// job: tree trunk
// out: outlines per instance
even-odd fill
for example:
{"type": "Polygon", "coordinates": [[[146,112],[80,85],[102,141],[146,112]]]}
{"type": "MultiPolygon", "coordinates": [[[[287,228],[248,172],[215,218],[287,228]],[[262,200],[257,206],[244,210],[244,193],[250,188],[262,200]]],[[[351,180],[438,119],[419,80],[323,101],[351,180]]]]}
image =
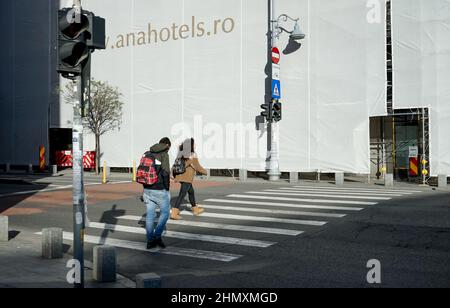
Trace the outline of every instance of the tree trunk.
{"type": "Polygon", "coordinates": [[[96,162],[96,174],[99,175],[100,165],[100,136],[99,134],[95,134],[95,144],[96,162]]]}

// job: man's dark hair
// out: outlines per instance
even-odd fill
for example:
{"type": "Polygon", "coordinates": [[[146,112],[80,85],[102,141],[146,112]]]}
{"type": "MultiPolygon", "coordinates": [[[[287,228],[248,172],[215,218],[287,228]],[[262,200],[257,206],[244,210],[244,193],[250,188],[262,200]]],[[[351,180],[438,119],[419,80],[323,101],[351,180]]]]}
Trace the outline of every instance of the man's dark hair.
{"type": "Polygon", "coordinates": [[[166,138],[161,139],[159,143],[161,144],[165,144],[169,146],[170,148],[171,146],[171,142],[169,138],[165,137],[166,138]]]}

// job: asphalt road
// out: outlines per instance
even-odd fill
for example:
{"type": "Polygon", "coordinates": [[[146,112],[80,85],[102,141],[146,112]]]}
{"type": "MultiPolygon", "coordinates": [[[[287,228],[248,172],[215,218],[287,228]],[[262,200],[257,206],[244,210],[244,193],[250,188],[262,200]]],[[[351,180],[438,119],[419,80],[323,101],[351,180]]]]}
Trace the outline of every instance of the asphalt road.
{"type": "MultiPolygon", "coordinates": [[[[104,243],[116,246],[120,274],[133,279],[137,273],[155,272],[162,277],[163,287],[204,288],[214,287],[218,288],[351,287],[450,287],[450,190],[438,191],[416,186],[404,186],[387,190],[379,186],[348,183],[342,189],[326,183],[302,183],[298,185],[258,183],[212,182],[198,182],[196,186],[198,202],[206,207],[205,215],[198,217],[190,216],[189,207],[182,213],[183,221],[176,224],[172,222],[168,224],[165,239],[168,249],[159,251],[146,251],[143,224],[145,209],[139,198],[141,189],[137,184],[116,182],[116,184],[87,186],[89,226],[86,231],[85,259],[92,260],[93,244],[104,243]],[[367,282],[367,262],[373,258],[381,262],[381,285],[372,285],[367,282]]],[[[60,227],[67,232],[66,249],[71,254],[72,209],[70,189],[64,189],[64,183],[38,183],[40,189],[61,187],[51,191],[22,195],[23,191],[37,188],[36,183],[29,186],[15,183],[0,185],[0,214],[10,216],[11,228],[22,233],[39,238],[35,233],[46,227],[60,227]]],[[[173,187],[172,196],[176,196],[178,187],[173,187]]]]}

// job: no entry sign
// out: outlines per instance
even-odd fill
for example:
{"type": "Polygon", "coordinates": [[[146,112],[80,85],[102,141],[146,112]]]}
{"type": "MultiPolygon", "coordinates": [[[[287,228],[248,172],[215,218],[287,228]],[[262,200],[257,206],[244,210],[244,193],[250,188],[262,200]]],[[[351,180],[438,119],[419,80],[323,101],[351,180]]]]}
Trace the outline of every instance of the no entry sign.
{"type": "Polygon", "coordinates": [[[280,60],[280,52],[278,48],[277,47],[273,47],[272,50],[272,62],[275,64],[279,64],[280,60]]]}

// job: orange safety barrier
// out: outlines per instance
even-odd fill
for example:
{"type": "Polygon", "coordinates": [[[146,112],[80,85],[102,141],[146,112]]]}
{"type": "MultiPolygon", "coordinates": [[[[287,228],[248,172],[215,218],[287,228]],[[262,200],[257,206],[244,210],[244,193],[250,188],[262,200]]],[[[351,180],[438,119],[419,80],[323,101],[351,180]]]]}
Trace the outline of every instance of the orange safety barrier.
{"type": "Polygon", "coordinates": [[[45,148],[42,144],[39,148],[39,170],[41,171],[45,171],[45,148]]]}
{"type": "Polygon", "coordinates": [[[413,157],[412,156],[409,160],[409,174],[411,177],[415,177],[419,176],[419,163],[417,158],[413,157]]]}

